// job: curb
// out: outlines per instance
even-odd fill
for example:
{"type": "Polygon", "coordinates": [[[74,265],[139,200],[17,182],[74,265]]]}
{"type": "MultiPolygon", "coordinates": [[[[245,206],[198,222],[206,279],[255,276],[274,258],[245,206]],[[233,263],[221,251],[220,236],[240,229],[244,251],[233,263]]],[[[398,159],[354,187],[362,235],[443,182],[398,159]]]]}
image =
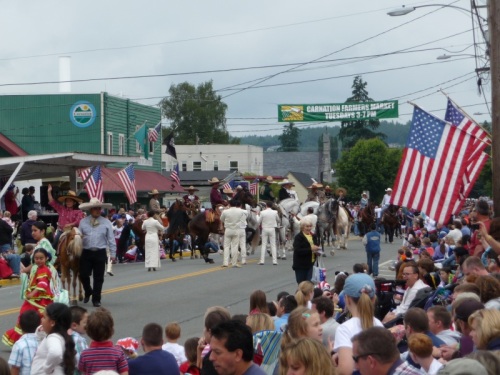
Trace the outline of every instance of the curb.
{"type": "Polygon", "coordinates": [[[0,279],[0,286],[7,286],[20,285],[20,283],[21,283],[19,278],[16,278],[12,279],[0,279]]]}

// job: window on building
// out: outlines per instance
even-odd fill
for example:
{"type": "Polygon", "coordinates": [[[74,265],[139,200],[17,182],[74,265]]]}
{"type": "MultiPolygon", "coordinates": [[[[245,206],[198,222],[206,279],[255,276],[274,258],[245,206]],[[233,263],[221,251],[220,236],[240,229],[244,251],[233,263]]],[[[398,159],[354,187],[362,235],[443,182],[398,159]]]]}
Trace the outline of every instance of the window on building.
{"type": "Polygon", "coordinates": [[[238,171],[238,161],[230,161],[230,167],[229,169],[231,172],[238,171]]]}
{"type": "Polygon", "coordinates": [[[219,162],[215,160],[213,162],[213,169],[214,171],[218,171],[219,169],[219,162]]]}
{"type": "Polygon", "coordinates": [[[201,165],[201,161],[193,161],[193,171],[200,171],[202,170],[201,165]]]}
{"type": "Polygon", "coordinates": [[[125,153],[125,136],[123,134],[119,134],[119,142],[118,147],[119,145],[118,154],[118,155],[123,156],[125,153]]]}
{"type": "Polygon", "coordinates": [[[181,164],[181,170],[183,171],[187,171],[187,163],[186,161],[182,161],[181,164]]]}
{"type": "Polygon", "coordinates": [[[165,170],[166,172],[167,168],[167,163],[166,161],[162,161],[161,166],[162,164],[162,170],[165,170]]]}
{"type": "Polygon", "coordinates": [[[113,155],[113,134],[109,132],[107,134],[107,154],[109,155],[113,155]]]}

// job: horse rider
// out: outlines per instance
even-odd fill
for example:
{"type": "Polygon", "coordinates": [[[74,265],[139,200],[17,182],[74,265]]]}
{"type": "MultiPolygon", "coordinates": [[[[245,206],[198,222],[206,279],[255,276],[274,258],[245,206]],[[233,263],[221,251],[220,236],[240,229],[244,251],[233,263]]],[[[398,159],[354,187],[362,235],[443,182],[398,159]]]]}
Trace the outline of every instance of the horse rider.
{"type": "Polygon", "coordinates": [[[217,177],[213,177],[212,179],[207,182],[211,185],[210,197],[210,201],[212,205],[212,208],[215,210],[218,205],[222,205],[226,206],[227,205],[227,201],[223,199],[221,192],[219,190],[220,181],[217,177]]]}
{"type": "Polygon", "coordinates": [[[327,200],[331,198],[334,198],[332,190],[330,186],[328,185],[326,185],[324,190],[325,194],[325,197],[327,200]]]}
{"type": "Polygon", "coordinates": [[[337,188],[335,192],[337,197],[336,199],[337,199],[339,206],[343,207],[343,208],[346,212],[348,216],[350,221],[353,222],[354,218],[350,210],[347,206],[346,198],[346,194],[347,192],[345,188],[341,187],[337,188]]]}
{"type": "Polygon", "coordinates": [[[273,192],[271,188],[271,184],[274,183],[272,176],[267,176],[265,180],[264,181],[264,185],[260,188],[259,193],[259,200],[274,203],[275,199],[274,193],[273,192]]]}
{"type": "Polygon", "coordinates": [[[199,191],[195,187],[191,185],[186,189],[188,192],[188,194],[184,195],[183,198],[185,204],[187,205],[191,203],[195,202],[199,204],[199,198],[196,194],[195,196],[195,191],[199,191]]]}
{"type": "Polygon", "coordinates": [[[390,206],[391,202],[390,203],[391,199],[392,189],[390,188],[388,188],[384,191],[386,192],[381,203],[381,220],[383,223],[383,218],[385,210],[390,206]]]}
{"type": "Polygon", "coordinates": [[[89,215],[82,219],[79,225],[79,229],[82,234],[82,240],[83,250],[80,259],[80,278],[85,292],[84,303],[87,303],[92,298],[93,307],[101,307],[101,294],[108,257],[105,248],[109,248],[111,260],[114,261],[116,256],[116,243],[111,222],[105,217],[101,216],[101,210],[104,208],[111,208],[112,204],[100,202],[97,198],[93,198],[87,203],[82,203],[80,207],[83,210],[90,210],[89,215]],[[90,275],[93,275],[93,286],[91,286],[90,275]]]}
{"type": "Polygon", "coordinates": [[[57,246],[60,238],[64,231],[70,230],[74,227],[77,227],[84,216],[83,212],[78,207],[78,205],[83,202],[83,199],[79,198],[74,191],[69,190],[67,194],[59,197],[56,202],[52,195],[52,186],[49,184],[47,188],[49,205],[59,214],[57,225],[57,230],[54,239],[53,248],[57,250],[57,246]]]}
{"type": "Polygon", "coordinates": [[[290,190],[292,186],[292,182],[287,179],[285,179],[277,184],[281,185],[281,187],[278,194],[278,202],[279,202],[286,199],[292,198],[292,197],[289,191],[290,190]]]}
{"type": "Polygon", "coordinates": [[[311,201],[317,202],[321,204],[325,202],[326,200],[325,194],[323,190],[319,190],[323,188],[323,185],[319,183],[315,182],[310,186],[306,188],[310,190],[307,197],[306,202],[311,201]]]}
{"type": "Polygon", "coordinates": [[[360,210],[364,209],[368,204],[369,203],[368,200],[367,195],[366,193],[362,193],[360,203],[359,201],[360,210]]]}
{"type": "Polygon", "coordinates": [[[152,196],[149,202],[149,210],[155,212],[155,218],[161,211],[161,209],[159,199],[160,194],[158,190],[156,189],[152,189],[152,191],[147,193],[149,194],[148,195],[152,196]]]}

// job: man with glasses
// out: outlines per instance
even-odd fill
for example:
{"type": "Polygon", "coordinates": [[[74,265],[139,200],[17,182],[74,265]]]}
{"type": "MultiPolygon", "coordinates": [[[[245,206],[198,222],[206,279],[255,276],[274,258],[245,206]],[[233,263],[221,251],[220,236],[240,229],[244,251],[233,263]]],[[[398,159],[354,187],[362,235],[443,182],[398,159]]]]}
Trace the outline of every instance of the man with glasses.
{"type": "Polygon", "coordinates": [[[416,264],[405,265],[407,266],[403,270],[403,276],[406,281],[407,288],[404,293],[402,301],[398,307],[392,311],[387,314],[384,318],[382,322],[385,323],[389,322],[393,320],[397,317],[405,314],[410,307],[417,294],[418,290],[429,287],[419,279],[419,270],[416,264]]]}
{"type": "Polygon", "coordinates": [[[355,363],[355,369],[362,375],[422,375],[424,373],[412,366],[407,362],[401,360],[399,351],[396,345],[396,341],[390,331],[381,327],[372,327],[354,336],[351,340],[353,344],[353,359],[355,363]]]}

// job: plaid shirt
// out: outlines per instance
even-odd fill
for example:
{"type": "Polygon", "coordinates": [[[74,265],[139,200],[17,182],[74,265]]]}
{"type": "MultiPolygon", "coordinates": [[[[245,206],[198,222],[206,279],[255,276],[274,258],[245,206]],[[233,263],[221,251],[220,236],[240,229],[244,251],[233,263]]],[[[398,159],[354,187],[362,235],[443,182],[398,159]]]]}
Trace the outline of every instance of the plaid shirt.
{"type": "Polygon", "coordinates": [[[390,369],[388,373],[388,375],[426,375],[424,374],[426,373],[421,370],[416,368],[410,364],[406,361],[405,361],[400,364],[394,369],[390,369]]]}
{"type": "Polygon", "coordinates": [[[72,331],[72,332],[71,336],[75,344],[76,358],[76,368],[74,374],[75,375],[81,374],[79,370],[78,372],[78,363],[82,352],[89,347],[89,346],[86,340],[82,335],[75,331],[72,331]]]}
{"type": "Polygon", "coordinates": [[[8,362],[9,365],[14,366],[20,368],[20,375],[30,375],[31,371],[31,365],[36,351],[38,347],[38,342],[35,333],[26,333],[15,343],[12,349],[8,362]]]}

